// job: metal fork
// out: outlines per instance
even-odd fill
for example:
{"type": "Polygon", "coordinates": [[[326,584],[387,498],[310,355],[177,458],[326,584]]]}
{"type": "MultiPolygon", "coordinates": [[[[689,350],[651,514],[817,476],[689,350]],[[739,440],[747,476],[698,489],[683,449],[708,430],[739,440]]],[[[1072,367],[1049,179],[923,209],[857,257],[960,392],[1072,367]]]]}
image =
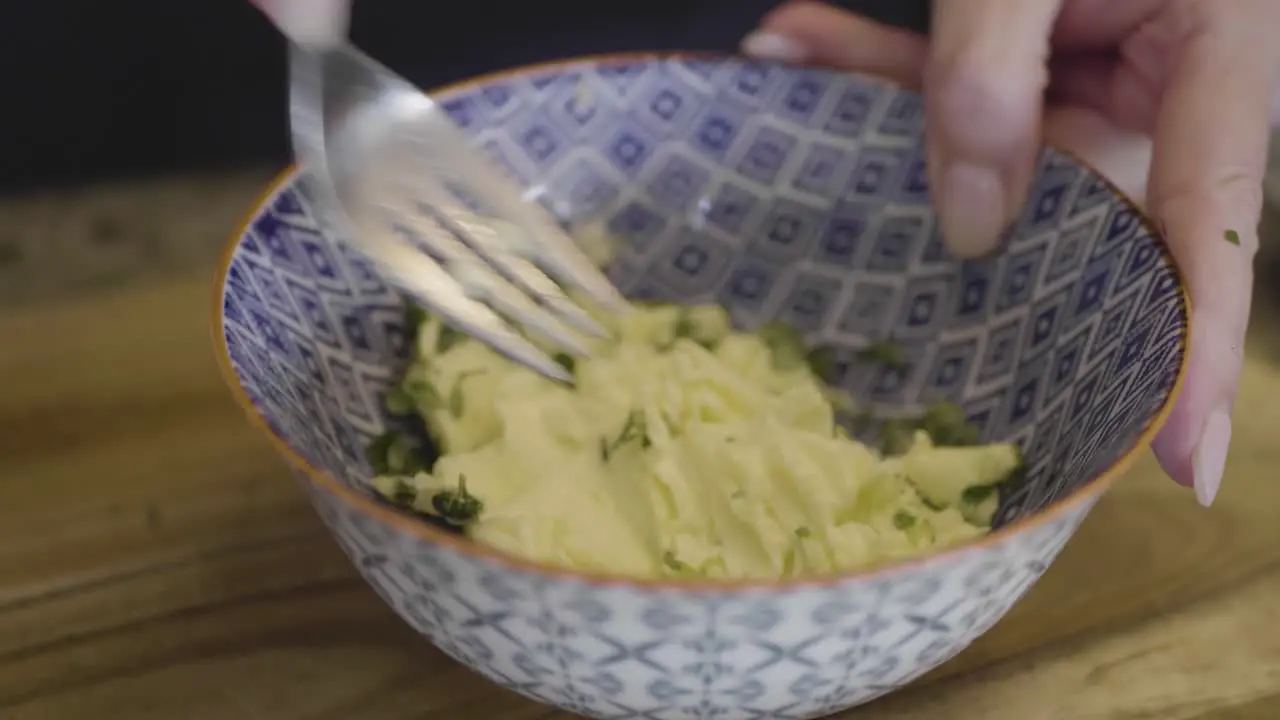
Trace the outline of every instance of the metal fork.
{"type": "Polygon", "coordinates": [[[326,220],[338,227],[399,286],[454,327],[486,343],[505,356],[551,378],[569,382],[570,373],[523,334],[516,325],[578,356],[588,353],[583,335],[603,336],[606,331],[553,280],[582,293],[603,309],[619,312],[627,307],[621,295],[543,207],[524,198],[515,183],[474,149],[444,110],[417,87],[344,42],[325,46],[290,44],[290,101],[292,140],[297,160],[311,171],[326,220]]]}

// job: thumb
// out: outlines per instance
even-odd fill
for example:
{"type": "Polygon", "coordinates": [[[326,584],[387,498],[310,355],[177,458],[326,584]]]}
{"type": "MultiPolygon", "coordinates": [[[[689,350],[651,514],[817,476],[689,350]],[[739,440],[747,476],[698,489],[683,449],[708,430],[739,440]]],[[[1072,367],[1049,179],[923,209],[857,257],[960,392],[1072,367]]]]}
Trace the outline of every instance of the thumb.
{"type": "Polygon", "coordinates": [[[932,34],[924,85],[929,136],[927,141],[931,183],[945,240],[956,255],[972,257],[994,250],[1001,235],[1020,210],[1041,148],[1041,119],[1051,33],[1063,0],[950,0],[934,3],[932,34]]]}

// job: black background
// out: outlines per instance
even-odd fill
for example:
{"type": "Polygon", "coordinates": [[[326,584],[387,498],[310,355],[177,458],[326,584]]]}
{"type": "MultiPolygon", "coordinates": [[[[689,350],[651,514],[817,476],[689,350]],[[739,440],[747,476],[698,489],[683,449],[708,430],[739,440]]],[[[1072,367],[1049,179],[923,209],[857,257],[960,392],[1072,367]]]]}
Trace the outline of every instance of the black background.
{"type": "MultiPolygon", "coordinates": [[[[259,162],[283,162],[287,157],[283,40],[246,0],[30,0],[0,5],[0,193],[110,178],[217,169],[259,162]]],[[[355,43],[427,89],[476,74],[527,63],[583,54],[625,50],[698,49],[730,51],[777,0],[647,0],[643,3],[548,1],[494,1],[356,0],[353,27],[355,43]]],[[[928,4],[918,0],[856,0],[838,3],[898,24],[923,26],[928,4]]]]}

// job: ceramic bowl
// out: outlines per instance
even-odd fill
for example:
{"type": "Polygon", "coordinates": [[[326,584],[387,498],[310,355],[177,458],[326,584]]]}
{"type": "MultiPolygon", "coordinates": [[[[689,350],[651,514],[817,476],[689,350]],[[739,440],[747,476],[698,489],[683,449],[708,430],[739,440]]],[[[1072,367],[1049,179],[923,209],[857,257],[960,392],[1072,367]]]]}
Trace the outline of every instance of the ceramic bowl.
{"type": "Polygon", "coordinates": [[[1171,406],[1187,353],[1188,305],[1179,274],[1151,224],[1105,180],[1060,151],[1045,151],[1024,209],[999,255],[962,263],[950,258],[939,238],[925,177],[920,96],[874,79],[727,59],[633,56],[574,61],[507,72],[441,90],[436,96],[475,142],[567,223],[603,219],[625,245],[608,272],[630,297],[720,303],[743,325],[781,318],[843,353],[831,381],[887,411],[913,409],[943,397],[959,403],[987,440],[1020,442],[1029,468],[1022,483],[1003,489],[995,531],[978,541],[926,558],[846,575],[782,583],[672,582],[577,574],[504,556],[382,505],[370,493],[363,446],[383,429],[380,398],[407,354],[400,295],[316,215],[305,172],[287,172],[230,243],[217,304],[219,350],[232,392],[295,469],[319,512],[364,577],[404,620],[452,657],[504,687],[568,711],[599,718],[807,718],[839,711],[902,686],[951,657],[993,625],[1045,570],[1109,484],[1152,437],[1171,406]],[[902,345],[908,366],[866,370],[848,356],[874,338],[902,345]]]}

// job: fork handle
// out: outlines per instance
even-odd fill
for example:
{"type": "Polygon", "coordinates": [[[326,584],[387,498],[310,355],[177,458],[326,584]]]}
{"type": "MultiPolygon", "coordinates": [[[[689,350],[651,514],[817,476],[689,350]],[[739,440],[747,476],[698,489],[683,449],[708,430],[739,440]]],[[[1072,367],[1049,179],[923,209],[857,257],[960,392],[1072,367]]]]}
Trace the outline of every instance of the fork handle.
{"type": "Polygon", "coordinates": [[[352,0],[252,0],[292,42],[312,50],[321,50],[335,47],[347,42],[352,0]]]}

